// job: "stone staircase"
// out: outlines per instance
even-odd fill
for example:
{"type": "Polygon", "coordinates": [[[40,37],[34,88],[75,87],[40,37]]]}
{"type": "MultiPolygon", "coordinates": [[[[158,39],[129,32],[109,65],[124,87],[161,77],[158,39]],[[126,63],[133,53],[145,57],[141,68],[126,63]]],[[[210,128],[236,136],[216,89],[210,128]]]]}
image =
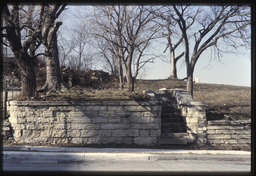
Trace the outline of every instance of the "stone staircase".
{"type": "Polygon", "coordinates": [[[154,92],[157,100],[162,101],[161,128],[161,137],[159,143],[159,144],[164,145],[186,145],[188,141],[186,140],[188,139],[187,128],[186,123],[181,114],[181,112],[177,107],[177,103],[175,98],[171,96],[171,93],[166,90],[158,90],[154,92]]]}

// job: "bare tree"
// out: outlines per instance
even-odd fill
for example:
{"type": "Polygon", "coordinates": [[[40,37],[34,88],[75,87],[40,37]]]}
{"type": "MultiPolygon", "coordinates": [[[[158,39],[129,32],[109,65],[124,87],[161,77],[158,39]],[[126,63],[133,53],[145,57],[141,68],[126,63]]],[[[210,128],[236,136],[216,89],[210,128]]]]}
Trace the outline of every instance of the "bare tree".
{"type": "Polygon", "coordinates": [[[39,42],[41,32],[38,28],[34,28],[32,24],[32,20],[33,20],[32,16],[34,7],[30,6],[23,6],[16,4],[11,6],[11,11],[6,4],[3,7],[2,15],[3,21],[3,25],[1,28],[2,36],[7,39],[8,43],[3,43],[9,46],[13,53],[17,61],[18,66],[20,69],[22,89],[21,92],[21,97],[26,98],[35,96],[36,88],[36,77],[35,73],[34,64],[36,56],[34,55],[36,49],[40,44],[40,40],[39,42]],[[26,11],[26,13],[22,13],[21,9],[26,11]]]}
{"type": "Polygon", "coordinates": [[[39,27],[41,28],[42,32],[42,41],[45,47],[46,65],[46,70],[47,72],[45,85],[40,89],[42,90],[46,90],[47,92],[48,93],[61,91],[61,89],[65,88],[63,85],[61,76],[59,60],[58,46],[57,39],[57,34],[56,36],[57,31],[62,24],[62,22],[60,21],[55,21],[59,16],[65,8],[66,5],[57,4],[55,5],[39,5],[38,8],[39,13],[40,17],[40,22],[39,27]]]}
{"type": "Polygon", "coordinates": [[[164,53],[166,52],[169,47],[170,61],[170,78],[178,79],[177,78],[177,65],[176,67],[178,60],[179,60],[184,56],[184,52],[183,52],[176,56],[175,52],[179,46],[181,46],[183,39],[182,32],[181,34],[180,30],[177,30],[176,26],[177,22],[174,20],[173,19],[174,11],[171,6],[159,6],[161,7],[157,7],[157,9],[152,9],[152,12],[156,14],[156,16],[160,19],[157,19],[157,24],[161,26],[162,27],[164,31],[162,34],[167,40],[167,45],[164,51],[164,53]]]}
{"type": "Polygon", "coordinates": [[[102,60],[106,63],[104,68],[112,74],[113,76],[118,77],[118,68],[119,66],[118,59],[115,59],[119,56],[116,56],[112,49],[110,44],[106,41],[101,38],[97,38],[97,46],[96,46],[98,49],[99,50],[97,56],[104,59],[102,60]]]}
{"type": "Polygon", "coordinates": [[[145,54],[145,52],[149,47],[154,39],[158,38],[157,34],[159,30],[159,26],[153,24],[154,14],[147,10],[147,7],[141,6],[119,6],[114,6],[96,7],[101,9],[98,14],[95,14],[96,28],[100,31],[96,35],[103,38],[108,41],[111,46],[113,52],[115,56],[118,56],[117,59],[119,63],[119,68],[120,86],[123,82],[121,75],[122,68],[126,76],[127,84],[127,89],[130,91],[134,91],[134,86],[135,80],[141,68],[147,63],[153,62],[156,56],[148,54],[145,54]]]}
{"type": "Polygon", "coordinates": [[[248,31],[246,30],[250,23],[250,12],[247,7],[243,6],[220,6],[200,7],[196,8],[198,10],[193,10],[195,7],[190,8],[189,6],[179,6],[173,5],[176,15],[173,19],[177,22],[180,29],[183,35],[185,46],[185,59],[187,70],[187,89],[193,96],[193,75],[196,64],[202,53],[208,48],[213,47],[219,53],[226,51],[221,50],[221,45],[218,45],[220,41],[224,44],[231,46],[235,49],[243,45],[238,45],[240,39],[242,44],[247,38],[248,31]],[[200,27],[193,28],[194,31],[188,31],[188,26],[194,25],[200,27]],[[192,34],[194,41],[189,40],[189,35],[192,34]],[[193,46],[191,51],[190,48],[191,46],[193,46]]]}

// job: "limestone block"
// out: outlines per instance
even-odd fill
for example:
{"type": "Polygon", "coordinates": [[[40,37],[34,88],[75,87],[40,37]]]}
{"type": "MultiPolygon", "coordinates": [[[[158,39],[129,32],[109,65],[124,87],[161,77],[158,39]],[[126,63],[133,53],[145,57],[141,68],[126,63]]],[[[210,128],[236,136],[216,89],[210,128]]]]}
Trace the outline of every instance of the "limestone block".
{"type": "Polygon", "coordinates": [[[230,135],[208,135],[207,138],[211,140],[212,139],[230,139],[233,137],[230,135]]]}
{"type": "Polygon", "coordinates": [[[27,138],[32,136],[33,132],[33,130],[22,130],[22,138],[27,138]]]}
{"type": "Polygon", "coordinates": [[[246,143],[249,144],[251,143],[251,139],[239,139],[238,138],[237,143],[246,144],[246,143]]]}
{"type": "Polygon", "coordinates": [[[144,137],[150,136],[149,135],[150,130],[139,130],[139,136],[144,137]]]}
{"type": "Polygon", "coordinates": [[[191,118],[186,118],[187,123],[192,124],[198,123],[198,118],[197,117],[193,117],[191,118]]]}
{"type": "Polygon", "coordinates": [[[130,111],[116,111],[116,117],[129,117],[130,115],[130,111]]]}
{"type": "Polygon", "coordinates": [[[16,140],[22,136],[22,130],[15,129],[13,135],[14,139],[16,140]]]}
{"type": "Polygon", "coordinates": [[[143,116],[146,117],[156,117],[160,116],[160,113],[158,112],[143,112],[143,116]]]}
{"type": "Polygon", "coordinates": [[[84,144],[101,144],[101,137],[99,136],[95,137],[93,137],[89,138],[91,137],[87,138],[81,138],[83,139],[82,142],[84,144]]]}
{"type": "Polygon", "coordinates": [[[231,134],[232,138],[237,139],[251,139],[251,134],[243,135],[245,134],[232,134],[232,136],[231,134]]]}
{"type": "Polygon", "coordinates": [[[130,115],[132,117],[143,117],[143,112],[131,112],[130,115]]]}
{"type": "Polygon", "coordinates": [[[240,129],[243,130],[244,128],[244,126],[230,126],[229,129],[233,129],[236,130],[240,129]]]}
{"type": "Polygon", "coordinates": [[[82,138],[78,138],[74,137],[75,138],[72,138],[70,142],[74,144],[82,144],[83,139],[82,138]]]}
{"type": "Polygon", "coordinates": [[[80,130],[72,129],[71,131],[70,129],[67,133],[67,136],[70,137],[76,138],[81,137],[81,135],[80,130]]]}
{"type": "Polygon", "coordinates": [[[101,129],[113,129],[111,130],[118,129],[122,130],[125,129],[129,129],[130,124],[129,126],[129,124],[121,123],[114,124],[110,123],[105,123],[107,124],[101,124],[101,129]]]}
{"type": "Polygon", "coordinates": [[[65,129],[65,130],[70,129],[70,124],[61,123],[59,124],[55,124],[54,127],[56,130],[60,130],[65,129]]]}
{"type": "Polygon", "coordinates": [[[135,137],[134,139],[134,143],[140,145],[148,145],[149,146],[154,144],[157,143],[156,139],[153,137],[135,137]]]}
{"type": "Polygon", "coordinates": [[[111,135],[111,130],[100,130],[100,136],[103,137],[110,137],[111,135]]]}
{"type": "Polygon", "coordinates": [[[121,123],[125,123],[130,124],[131,122],[130,117],[121,117],[121,123]]]}
{"type": "Polygon", "coordinates": [[[33,129],[37,129],[37,126],[34,124],[27,124],[26,127],[26,129],[30,130],[33,129]]]}
{"type": "Polygon", "coordinates": [[[216,140],[209,140],[207,141],[211,144],[224,144],[225,142],[225,140],[221,140],[220,139],[216,140]]]}
{"type": "Polygon", "coordinates": [[[228,126],[207,126],[207,129],[210,130],[216,130],[214,129],[219,130],[227,130],[231,128],[228,126]]]}
{"type": "Polygon", "coordinates": [[[68,123],[82,124],[87,123],[91,123],[92,119],[91,121],[91,117],[84,116],[84,117],[69,118],[67,120],[68,123]]]}
{"type": "Polygon", "coordinates": [[[161,118],[155,117],[150,117],[151,121],[150,119],[150,123],[154,123],[159,124],[161,123],[161,118]]]}
{"type": "Polygon", "coordinates": [[[127,144],[129,145],[133,143],[133,138],[131,137],[104,137],[106,138],[101,138],[101,143],[104,144],[127,144]]]}
{"type": "Polygon", "coordinates": [[[150,136],[155,137],[159,137],[161,134],[161,129],[156,129],[158,130],[150,130],[150,136]]]}
{"type": "Polygon", "coordinates": [[[85,115],[84,111],[80,111],[76,112],[72,111],[73,112],[69,112],[69,117],[70,119],[75,118],[80,118],[85,116],[85,115]]]}
{"type": "Polygon", "coordinates": [[[109,123],[121,123],[122,122],[120,117],[109,117],[108,120],[109,123]]]}
{"type": "Polygon", "coordinates": [[[67,130],[53,130],[50,137],[54,137],[58,138],[62,137],[60,138],[64,137],[68,137],[67,134],[67,130]]]}
{"type": "Polygon", "coordinates": [[[238,121],[242,124],[251,124],[251,120],[240,120],[238,121]]]}
{"type": "Polygon", "coordinates": [[[106,106],[108,107],[104,110],[111,111],[122,111],[120,112],[124,111],[124,106],[106,106]]]}
{"type": "Polygon", "coordinates": [[[112,130],[111,133],[112,136],[114,137],[118,137],[133,136],[139,136],[139,130],[112,130]]]}
{"type": "Polygon", "coordinates": [[[251,129],[251,126],[245,126],[244,129],[246,130],[251,129]]]}
{"type": "Polygon", "coordinates": [[[207,129],[207,127],[198,127],[198,131],[206,131],[207,129]]]}
{"type": "Polygon", "coordinates": [[[88,111],[106,111],[107,109],[107,107],[105,106],[87,106],[86,109],[88,111]]]}
{"type": "Polygon", "coordinates": [[[17,121],[18,124],[26,123],[26,118],[19,118],[18,116],[17,121]]]}
{"type": "Polygon", "coordinates": [[[108,122],[108,118],[104,117],[93,117],[92,119],[92,123],[104,123],[108,122]]]}
{"type": "Polygon", "coordinates": [[[12,123],[12,126],[14,130],[19,130],[22,129],[20,130],[26,129],[26,126],[24,124],[20,124],[12,123]]]}
{"type": "Polygon", "coordinates": [[[127,111],[136,111],[134,112],[139,111],[141,112],[146,111],[151,111],[151,107],[149,106],[124,106],[124,110],[127,111]]]}
{"type": "Polygon", "coordinates": [[[71,124],[71,129],[78,129],[76,130],[83,129],[87,130],[92,129],[100,129],[100,124],[71,124]]]}
{"type": "Polygon", "coordinates": [[[115,115],[115,111],[99,111],[99,116],[102,117],[114,117],[115,115]]]}
{"type": "Polygon", "coordinates": [[[80,133],[81,137],[95,137],[100,136],[100,130],[81,130],[80,133]]]}
{"type": "Polygon", "coordinates": [[[17,118],[16,116],[11,115],[9,118],[9,122],[12,124],[17,124],[18,123],[17,118]]]}
{"type": "Polygon", "coordinates": [[[130,118],[130,122],[133,123],[150,123],[151,122],[151,118],[149,117],[141,117],[131,116],[130,118]]]}
{"type": "Polygon", "coordinates": [[[49,143],[54,145],[59,144],[67,144],[68,142],[68,138],[49,138],[49,143]]]}
{"type": "Polygon", "coordinates": [[[160,112],[162,110],[162,106],[158,106],[160,105],[156,106],[152,106],[151,108],[152,110],[150,111],[155,112],[153,111],[160,112]]]}
{"type": "Polygon", "coordinates": [[[229,140],[225,140],[225,144],[235,144],[239,142],[235,139],[231,139],[229,140]]]}
{"type": "Polygon", "coordinates": [[[132,129],[142,129],[140,130],[147,129],[149,130],[154,129],[152,130],[156,129],[160,129],[160,124],[145,123],[137,123],[139,124],[135,123],[132,123],[130,127],[132,129]]]}
{"type": "Polygon", "coordinates": [[[53,117],[53,111],[44,111],[43,114],[44,119],[45,118],[49,117],[53,117]]]}

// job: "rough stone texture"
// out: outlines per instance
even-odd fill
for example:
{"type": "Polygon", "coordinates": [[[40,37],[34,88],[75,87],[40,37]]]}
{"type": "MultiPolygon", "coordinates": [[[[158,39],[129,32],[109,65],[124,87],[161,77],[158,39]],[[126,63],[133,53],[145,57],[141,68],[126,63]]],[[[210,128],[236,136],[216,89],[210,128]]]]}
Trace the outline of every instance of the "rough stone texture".
{"type": "Polygon", "coordinates": [[[206,144],[207,140],[207,131],[206,127],[207,125],[207,121],[205,109],[206,105],[204,102],[194,101],[191,96],[189,92],[179,89],[174,89],[170,91],[172,95],[172,96],[176,98],[178,104],[178,108],[181,110],[182,114],[185,118],[187,125],[187,132],[189,136],[189,139],[196,142],[197,144],[201,145],[206,144]]]}
{"type": "Polygon", "coordinates": [[[5,120],[4,120],[2,124],[2,135],[1,133],[3,141],[5,141],[12,140],[13,138],[13,134],[10,122],[7,120],[9,119],[5,120]]]}
{"type": "Polygon", "coordinates": [[[213,121],[208,121],[207,130],[207,140],[209,145],[216,146],[228,146],[240,148],[241,146],[250,149],[251,147],[251,121],[249,120],[238,120],[234,121],[228,120],[211,120],[213,121]]]}
{"type": "Polygon", "coordinates": [[[14,139],[17,143],[29,144],[34,143],[43,145],[74,144],[82,145],[89,144],[121,144],[130,145],[134,144],[150,146],[158,144],[161,132],[161,104],[157,101],[140,102],[132,101],[108,101],[76,102],[44,101],[10,101],[8,108],[10,115],[9,120],[14,131],[13,135],[14,139]]]}

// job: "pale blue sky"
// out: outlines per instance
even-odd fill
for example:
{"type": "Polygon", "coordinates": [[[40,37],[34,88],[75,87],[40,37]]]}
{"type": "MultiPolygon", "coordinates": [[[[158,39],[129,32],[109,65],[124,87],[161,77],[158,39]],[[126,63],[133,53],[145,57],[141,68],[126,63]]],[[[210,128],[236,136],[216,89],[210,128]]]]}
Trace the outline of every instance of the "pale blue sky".
{"type": "MultiPolygon", "coordinates": [[[[224,54],[220,61],[217,59],[211,59],[210,54],[210,50],[206,50],[204,54],[202,54],[197,63],[194,73],[194,79],[195,77],[199,78],[201,84],[202,83],[227,84],[228,85],[251,86],[251,55],[249,50],[244,52],[243,54],[224,54]]],[[[166,62],[159,60],[155,60],[155,64],[148,64],[142,71],[141,75],[138,76],[138,78],[147,79],[166,79],[170,74],[170,64],[166,62]]],[[[184,61],[179,61],[177,65],[178,73],[178,77],[182,78],[186,77],[186,67],[184,61]]],[[[154,51],[157,53],[163,54],[168,60],[169,56],[168,52],[164,55],[163,51],[166,45],[157,43],[157,46],[154,51]]],[[[75,21],[67,15],[63,19],[63,26],[70,24],[75,21]]],[[[68,6],[69,10],[67,10],[66,13],[70,10],[75,11],[79,6],[72,7],[68,6]]],[[[96,68],[99,69],[103,69],[99,64],[96,68]]]]}

